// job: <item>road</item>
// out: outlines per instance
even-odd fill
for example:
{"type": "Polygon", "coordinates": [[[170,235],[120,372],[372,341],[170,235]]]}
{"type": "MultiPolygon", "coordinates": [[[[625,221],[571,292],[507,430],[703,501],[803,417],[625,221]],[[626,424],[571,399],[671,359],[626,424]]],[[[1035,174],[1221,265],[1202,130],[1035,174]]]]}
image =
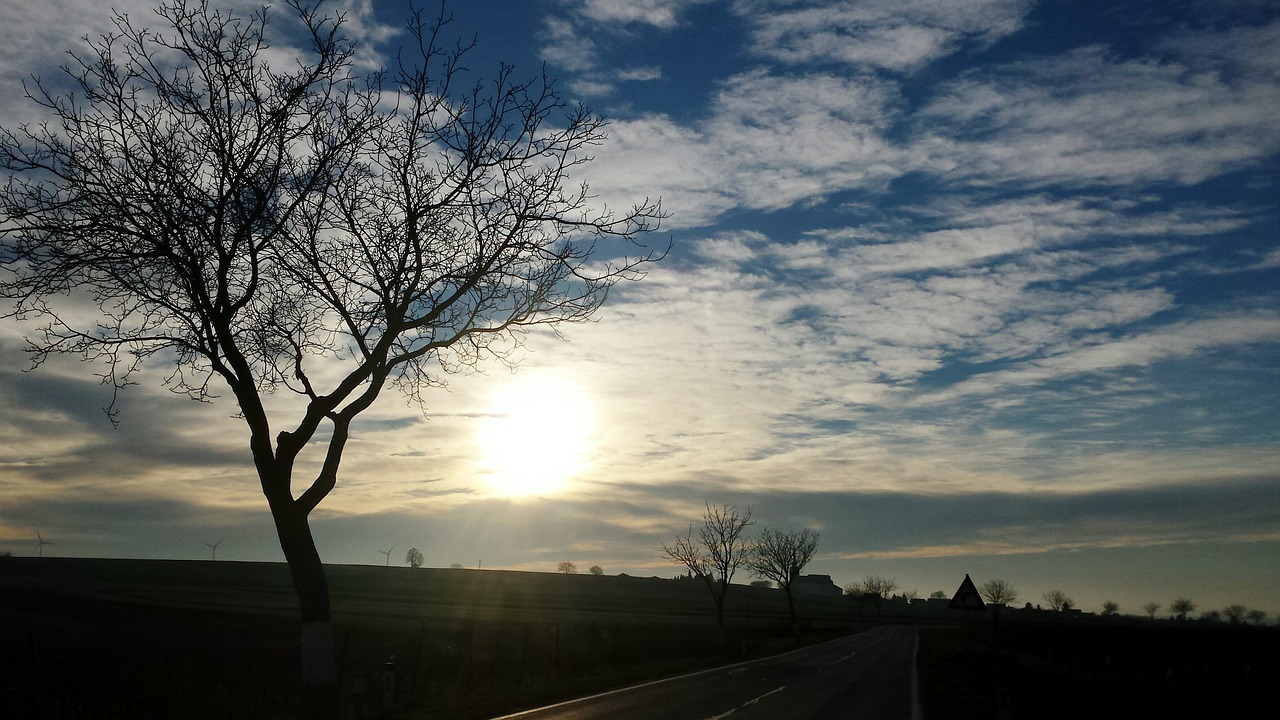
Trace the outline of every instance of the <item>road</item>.
{"type": "Polygon", "coordinates": [[[669,720],[831,720],[839,719],[912,720],[914,708],[914,658],[918,635],[913,627],[887,626],[773,657],[641,685],[506,716],[498,720],[643,720],[658,718],[669,720]]]}

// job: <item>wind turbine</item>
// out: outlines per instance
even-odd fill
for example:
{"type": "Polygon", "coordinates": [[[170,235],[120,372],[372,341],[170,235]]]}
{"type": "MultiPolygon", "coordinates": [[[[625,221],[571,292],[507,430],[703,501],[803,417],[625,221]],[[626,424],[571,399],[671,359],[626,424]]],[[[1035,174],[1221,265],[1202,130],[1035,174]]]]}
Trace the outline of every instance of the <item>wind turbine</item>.
{"type": "Polygon", "coordinates": [[[395,549],[394,545],[386,551],[378,551],[386,556],[386,565],[389,566],[389,559],[391,552],[395,549]]]}
{"type": "Polygon", "coordinates": [[[53,543],[49,541],[44,540],[39,530],[37,529],[38,540],[35,546],[39,557],[42,557],[43,549],[44,545],[52,545],[53,543]]]}
{"type": "Polygon", "coordinates": [[[212,544],[208,543],[202,543],[211,549],[212,556],[211,557],[212,560],[216,560],[216,551],[218,547],[226,538],[223,538],[216,542],[212,544]]]}

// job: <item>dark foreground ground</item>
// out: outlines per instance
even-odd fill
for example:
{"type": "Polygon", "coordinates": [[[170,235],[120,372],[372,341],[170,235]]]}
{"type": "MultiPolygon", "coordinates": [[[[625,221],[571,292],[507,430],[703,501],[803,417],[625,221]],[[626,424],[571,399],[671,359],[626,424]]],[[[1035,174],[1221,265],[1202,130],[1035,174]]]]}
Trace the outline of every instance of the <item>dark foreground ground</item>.
{"type": "MultiPolygon", "coordinates": [[[[781,591],[735,586],[723,645],[706,589],[693,581],[403,568],[331,567],[342,686],[338,701],[343,717],[460,720],[488,717],[641,681],[795,648],[781,591]]],[[[267,564],[0,558],[0,718],[298,718],[300,701],[295,674],[298,627],[288,575],[283,566],[267,564]]],[[[919,626],[918,668],[924,720],[983,718],[1158,718],[1279,717],[1280,629],[1006,615],[993,627],[989,614],[966,623],[947,612],[897,614],[815,599],[801,605],[803,642],[816,642],[887,621],[919,626]]]]}
{"type": "Polygon", "coordinates": [[[969,630],[962,625],[922,628],[918,662],[925,719],[962,720],[1020,718],[1043,720],[1102,718],[1177,720],[1228,718],[1280,718],[1280,628],[1163,622],[1123,618],[1112,621],[1042,617],[1023,619],[1005,616],[993,628],[991,617],[982,617],[969,630]]]}

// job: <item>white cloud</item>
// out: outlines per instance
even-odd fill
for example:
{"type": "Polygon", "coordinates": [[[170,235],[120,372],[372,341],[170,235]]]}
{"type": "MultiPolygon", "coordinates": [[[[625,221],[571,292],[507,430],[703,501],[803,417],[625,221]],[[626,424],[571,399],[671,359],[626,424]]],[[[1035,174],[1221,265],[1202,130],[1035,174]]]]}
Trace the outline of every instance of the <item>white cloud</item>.
{"type": "Polygon", "coordinates": [[[659,28],[673,28],[678,22],[681,11],[690,6],[707,2],[709,0],[576,0],[581,3],[579,11],[583,16],[594,22],[604,24],[644,24],[659,28]]]}
{"type": "Polygon", "coordinates": [[[967,39],[987,44],[1018,30],[1031,3],[1026,0],[869,0],[842,2],[803,3],[769,0],[745,0],[738,3],[736,10],[754,24],[754,50],[760,54],[791,64],[837,62],[865,68],[881,68],[894,71],[910,72],[953,52],[967,39]]]}
{"type": "Polygon", "coordinates": [[[939,89],[935,98],[912,118],[920,130],[919,145],[933,171],[943,177],[983,184],[1018,182],[1034,184],[1120,185],[1171,181],[1189,185],[1253,164],[1280,151],[1280,130],[1272,119],[1274,108],[1280,107],[1280,87],[1273,82],[1246,78],[1227,79],[1204,68],[1173,62],[1115,59],[1106,48],[1091,47],[1054,57],[1025,61],[990,70],[976,71],[939,89]]]}

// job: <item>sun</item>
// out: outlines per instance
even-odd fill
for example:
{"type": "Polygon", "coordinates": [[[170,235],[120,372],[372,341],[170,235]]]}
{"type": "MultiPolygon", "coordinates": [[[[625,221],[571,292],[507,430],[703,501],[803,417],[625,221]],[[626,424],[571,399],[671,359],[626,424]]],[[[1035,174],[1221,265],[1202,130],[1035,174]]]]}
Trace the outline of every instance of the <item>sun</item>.
{"type": "Polygon", "coordinates": [[[579,384],[563,376],[550,374],[532,375],[515,380],[495,393],[489,411],[479,424],[476,437],[481,452],[482,472],[491,490],[497,494],[509,497],[544,495],[556,492],[571,478],[585,469],[591,451],[593,422],[590,402],[579,384]]]}

